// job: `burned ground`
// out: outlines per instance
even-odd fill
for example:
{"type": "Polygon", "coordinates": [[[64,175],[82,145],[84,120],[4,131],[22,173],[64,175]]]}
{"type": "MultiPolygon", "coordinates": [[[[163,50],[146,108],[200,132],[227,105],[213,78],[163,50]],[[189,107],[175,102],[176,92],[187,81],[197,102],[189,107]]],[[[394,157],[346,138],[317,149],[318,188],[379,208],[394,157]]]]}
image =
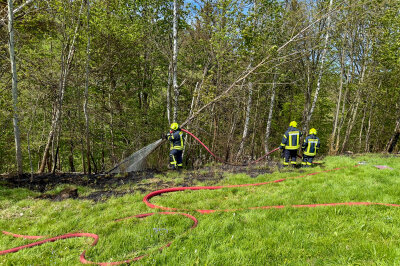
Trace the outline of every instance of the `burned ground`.
{"type": "Polygon", "coordinates": [[[0,181],[2,185],[10,188],[26,188],[41,193],[37,198],[59,201],[69,198],[91,200],[96,202],[106,200],[111,197],[117,197],[138,192],[143,193],[147,193],[151,191],[170,187],[181,186],[185,187],[198,185],[200,183],[205,183],[208,185],[215,185],[224,178],[225,173],[232,173],[237,174],[242,173],[254,177],[264,174],[273,172],[271,166],[258,168],[254,167],[236,167],[224,165],[220,166],[205,167],[197,170],[186,170],[178,174],[169,175],[170,172],[156,170],[155,169],[121,174],[98,174],[66,173],[44,174],[34,174],[32,183],[30,174],[18,175],[6,175],[0,176],[0,181]],[[87,187],[92,191],[86,195],[78,195],[76,186],[87,187]],[[67,187],[56,193],[48,193],[52,190],[60,186],[67,187]]]}

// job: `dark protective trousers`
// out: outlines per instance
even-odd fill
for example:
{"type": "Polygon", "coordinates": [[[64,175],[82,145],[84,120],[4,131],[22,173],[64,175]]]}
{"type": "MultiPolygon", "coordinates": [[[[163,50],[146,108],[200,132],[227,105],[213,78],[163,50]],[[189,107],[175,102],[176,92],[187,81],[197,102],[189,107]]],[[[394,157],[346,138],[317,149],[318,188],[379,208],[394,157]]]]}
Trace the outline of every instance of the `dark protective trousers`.
{"type": "Polygon", "coordinates": [[[297,150],[289,150],[285,149],[284,152],[284,166],[288,166],[289,165],[289,161],[292,165],[296,165],[297,150]]]}
{"type": "Polygon", "coordinates": [[[311,156],[303,155],[302,163],[302,167],[311,167],[312,165],[312,161],[313,163],[314,156],[311,156]]]}
{"type": "Polygon", "coordinates": [[[169,155],[170,157],[170,164],[175,168],[182,167],[182,155],[183,151],[182,150],[178,150],[174,149],[172,150],[171,150],[169,155]]]}

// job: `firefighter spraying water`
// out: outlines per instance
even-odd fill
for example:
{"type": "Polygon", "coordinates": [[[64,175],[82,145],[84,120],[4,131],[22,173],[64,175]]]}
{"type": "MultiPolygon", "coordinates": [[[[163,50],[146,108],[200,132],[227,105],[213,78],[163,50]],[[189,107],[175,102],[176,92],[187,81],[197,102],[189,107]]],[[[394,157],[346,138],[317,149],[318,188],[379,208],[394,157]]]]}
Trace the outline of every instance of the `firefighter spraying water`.
{"type": "MultiPolygon", "coordinates": [[[[184,132],[192,137],[198,142],[218,161],[222,163],[234,166],[245,166],[255,164],[266,158],[272,153],[280,149],[282,150],[282,157],[284,157],[283,165],[295,167],[296,163],[297,152],[300,147],[300,140],[302,133],[297,128],[297,121],[292,121],[283,136],[282,141],[279,147],[272,150],[256,160],[243,164],[238,164],[233,162],[229,162],[217,156],[198,138],[190,132],[180,127],[178,123],[173,122],[170,126],[170,131],[166,134],[162,134],[161,139],[154,142],[135,152],[109,171],[109,173],[117,173],[137,171],[143,170],[145,166],[146,158],[166,140],[170,141],[169,163],[168,168],[174,170],[181,170],[183,167],[183,159],[182,159],[185,140],[184,132]]],[[[317,131],[313,127],[309,132],[309,133],[302,146],[303,153],[302,162],[302,167],[311,167],[313,163],[313,160],[320,146],[320,141],[318,137],[316,137],[317,131]]]]}
{"type": "Polygon", "coordinates": [[[170,132],[164,135],[164,138],[170,141],[170,154],[169,152],[170,162],[169,169],[176,170],[181,170],[183,166],[182,161],[182,157],[184,145],[184,136],[182,131],[178,124],[179,123],[172,123],[170,127],[170,132]]]}

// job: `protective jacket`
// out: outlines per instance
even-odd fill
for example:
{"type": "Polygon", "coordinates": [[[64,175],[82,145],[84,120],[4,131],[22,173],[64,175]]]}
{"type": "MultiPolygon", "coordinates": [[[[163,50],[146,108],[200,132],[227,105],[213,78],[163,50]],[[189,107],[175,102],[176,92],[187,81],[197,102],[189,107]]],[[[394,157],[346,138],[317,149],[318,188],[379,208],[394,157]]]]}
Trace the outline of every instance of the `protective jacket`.
{"type": "Polygon", "coordinates": [[[285,133],[284,133],[280,147],[281,149],[292,150],[296,150],[300,148],[300,139],[302,135],[302,134],[297,128],[293,127],[289,127],[285,133]]]}
{"type": "Polygon", "coordinates": [[[317,151],[320,147],[320,141],[318,137],[316,135],[312,134],[308,136],[307,136],[302,146],[303,152],[304,155],[311,156],[315,156],[317,151]]]}
{"type": "Polygon", "coordinates": [[[184,144],[184,137],[183,133],[179,127],[176,131],[168,135],[168,140],[170,141],[171,145],[171,150],[183,150],[184,144]]]}

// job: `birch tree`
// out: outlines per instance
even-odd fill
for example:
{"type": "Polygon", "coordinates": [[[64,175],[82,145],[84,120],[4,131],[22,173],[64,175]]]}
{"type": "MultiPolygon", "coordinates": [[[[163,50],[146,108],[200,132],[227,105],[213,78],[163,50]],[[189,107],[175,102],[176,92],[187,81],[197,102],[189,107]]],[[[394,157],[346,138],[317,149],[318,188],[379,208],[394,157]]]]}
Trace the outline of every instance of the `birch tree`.
{"type": "Polygon", "coordinates": [[[172,67],[172,76],[174,95],[174,107],[173,118],[173,122],[177,122],[178,116],[178,108],[179,90],[177,78],[178,71],[177,67],[178,49],[178,0],[174,0],[173,3],[173,46],[172,67]]]}
{"type": "Polygon", "coordinates": [[[13,5],[12,0],[8,0],[8,21],[9,43],[9,51],[11,67],[12,79],[12,87],[13,109],[13,119],[14,135],[16,155],[17,170],[18,174],[23,174],[22,154],[21,149],[20,132],[18,122],[18,99],[17,78],[17,74],[16,61],[14,47],[14,28],[13,9],[13,5]]]}
{"type": "Polygon", "coordinates": [[[270,105],[268,114],[266,130],[265,132],[264,149],[265,153],[268,153],[269,151],[269,140],[271,131],[272,115],[273,117],[275,99],[276,91],[276,74],[274,74],[272,88],[271,87],[271,92],[270,105]]]}

